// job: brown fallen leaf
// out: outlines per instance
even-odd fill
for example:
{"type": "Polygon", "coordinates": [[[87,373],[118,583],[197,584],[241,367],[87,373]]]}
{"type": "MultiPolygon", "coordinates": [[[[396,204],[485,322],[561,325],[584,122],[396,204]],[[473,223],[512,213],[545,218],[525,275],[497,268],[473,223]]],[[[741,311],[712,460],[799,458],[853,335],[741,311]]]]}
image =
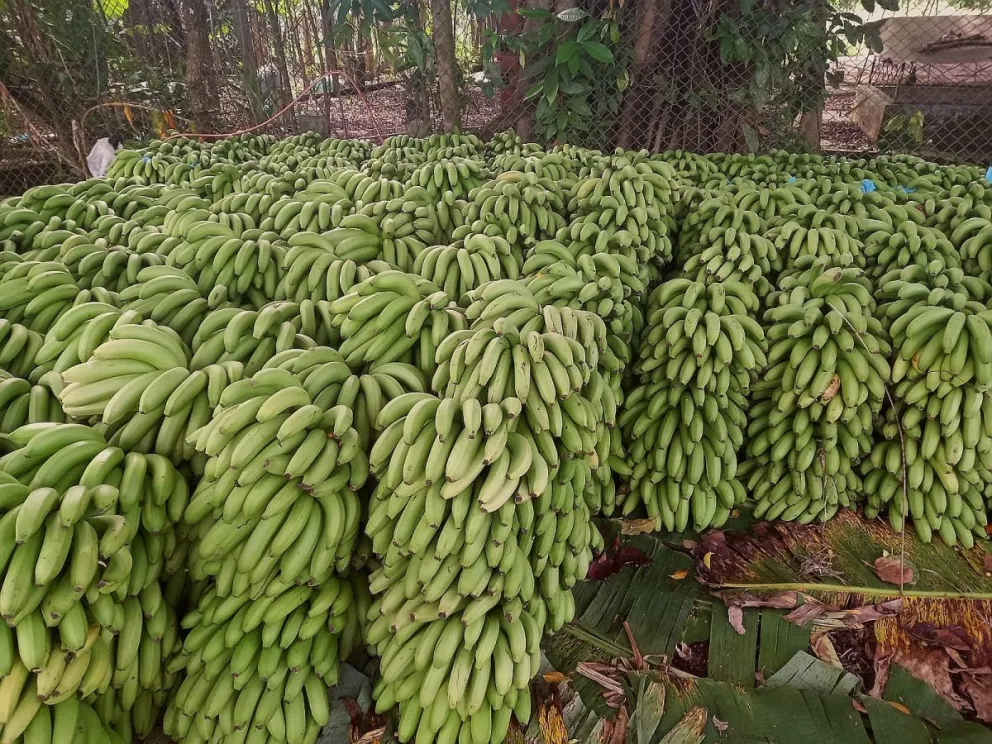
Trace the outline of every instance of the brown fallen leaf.
{"type": "Polygon", "coordinates": [[[821,401],[825,403],[829,402],[834,397],[835,397],[841,386],[841,380],[839,376],[835,374],[832,378],[826,389],[821,396],[821,401]]]}
{"type": "Polygon", "coordinates": [[[746,592],[735,596],[733,603],[745,608],[753,607],[783,609],[791,609],[797,607],[799,595],[796,591],[789,590],[758,596],[746,592]]]}
{"type": "Polygon", "coordinates": [[[902,607],[903,602],[902,598],[896,598],[882,603],[854,608],[848,611],[843,619],[844,624],[850,626],[863,625],[867,623],[898,615],[902,607]]]}
{"type": "Polygon", "coordinates": [[[844,669],[836,650],[828,634],[824,632],[811,635],[810,643],[811,648],[818,659],[837,669],[844,669]]]}
{"type": "Polygon", "coordinates": [[[689,539],[684,539],[682,542],[682,547],[686,550],[691,551],[695,549],[698,544],[696,541],[689,539]]]}
{"type": "Polygon", "coordinates": [[[916,647],[896,654],[895,661],[915,677],[931,687],[959,711],[968,707],[967,702],[955,691],[950,674],[950,659],[942,648],[930,648],[916,647]]]}
{"type": "Polygon", "coordinates": [[[689,573],[687,569],[681,569],[668,576],[675,580],[682,580],[686,578],[689,573]]]}
{"type": "Polygon", "coordinates": [[[629,716],[626,706],[621,706],[618,710],[616,717],[612,720],[604,720],[604,725],[600,740],[602,744],[624,744],[627,739],[629,716]]]}
{"type": "Polygon", "coordinates": [[[722,720],[714,716],[711,720],[714,728],[718,731],[722,732],[726,731],[729,726],[728,722],[722,720]]]}
{"type": "Polygon", "coordinates": [[[804,604],[797,607],[784,617],[785,620],[796,625],[803,626],[811,622],[817,617],[827,611],[828,607],[824,604],[811,598],[807,597],[804,604]]]}
{"type": "Polygon", "coordinates": [[[975,711],[976,717],[985,722],[992,722],[992,684],[987,677],[976,677],[968,675],[962,682],[962,688],[972,702],[975,711]]]}
{"type": "Polygon", "coordinates": [[[908,627],[909,634],[928,643],[940,645],[958,651],[966,652],[971,650],[964,629],[958,625],[952,625],[941,627],[929,622],[920,622],[908,627]]]}
{"type": "Polygon", "coordinates": [[[879,579],[887,583],[900,586],[913,583],[915,579],[912,567],[905,563],[898,557],[891,555],[883,555],[875,560],[874,565],[875,571],[879,579]]]}
{"type": "Polygon", "coordinates": [[[628,535],[636,535],[649,534],[657,531],[660,527],[660,521],[656,518],[645,518],[641,519],[629,519],[621,520],[620,526],[621,534],[628,535]]]}
{"type": "Polygon", "coordinates": [[[987,575],[992,574],[992,554],[987,553],[983,555],[983,565],[987,575]]]}
{"type": "Polygon", "coordinates": [[[873,670],[875,674],[875,680],[871,689],[868,694],[872,697],[877,699],[881,699],[888,682],[893,656],[892,651],[886,651],[877,647],[873,663],[873,670]]]}
{"type": "Polygon", "coordinates": [[[743,609],[738,606],[730,606],[728,609],[728,621],[738,635],[742,636],[746,634],[746,630],[743,624],[743,609]]]}
{"type": "Polygon", "coordinates": [[[544,681],[550,684],[558,684],[567,680],[567,676],[560,672],[556,671],[552,671],[543,674],[542,677],[544,681]]]}

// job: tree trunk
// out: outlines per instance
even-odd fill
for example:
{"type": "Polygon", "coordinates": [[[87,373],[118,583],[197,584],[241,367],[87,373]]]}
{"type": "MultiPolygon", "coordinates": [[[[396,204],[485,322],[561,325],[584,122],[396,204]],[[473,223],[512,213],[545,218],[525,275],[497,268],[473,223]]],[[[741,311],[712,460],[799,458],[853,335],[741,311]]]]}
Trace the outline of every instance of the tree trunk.
{"type": "MultiPolygon", "coordinates": [[[[524,91],[520,89],[520,102],[522,109],[515,128],[520,137],[526,141],[530,138],[533,130],[534,107],[531,103],[523,100],[524,91]]],[[[529,9],[551,10],[553,0],[530,0],[523,5],[529,9]]],[[[528,16],[523,25],[523,33],[531,33],[539,28],[541,21],[528,16]]],[[[518,85],[523,84],[522,75],[518,77],[518,85]]]]}
{"type": "Polygon", "coordinates": [[[821,149],[820,142],[821,138],[824,103],[821,101],[815,108],[802,114],[799,124],[800,134],[810,148],[810,152],[819,153],[821,149]]]}
{"type": "MultiPolygon", "coordinates": [[[[322,0],[321,9],[322,36],[327,70],[337,70],[341,69],[336,47],[334,19],[329,0],[322,0]]],[[[331,118],[330,114],[331,100],[327,94],[329,85],[333,93],[337,94],[340,88],[339,77],[336,73],[331,78],[324,81],[324,108],[328,123],[329,133],[335,131],[331,124],[331,118]]],[[[337,97],[341,120],[341,125],[346,136],[348,136],[347,123],[343,107],[343,102],[340,96],[337,97]]]]}
{"type": "MultiPolygon", "coordinates": [[[[650,89],[644,85],[644,72],[651,49],[656,18],[661,0],[639,0],[632,55],[629,71],[632,83],[624,99],[618,142],[619,147],[629,148],[638,112],[637,98],[650,96],[650,89]]],[[[642,125],[648,122],[641,121],[642,125]]],[[[669,5],[669,0],[664,1],[669,5]]]]}
{"type": "MultiPolygon", "coordinates": [[[[283,109],[292,102],[293,97],[284,42],[279,21],[277,0],[265,0],[264,4],[268,21],[269,30],[273,40],[276,66],[280,78],[278,88],[279,109],[283,109]]],[[[295,111],[289,108],[281,118],[283,125],[293,131],[297,129],[295,111]]]]}
{"type": "Polygon", "coordinates": [[[243,83],[249,107],[252,123],[258,123],[265,120],[265,111],[258,76],[258,68],[251,29],[247,11],[244,0],[233,0],[234,21],[233,27],[241,58],[243,83]]]}
{"type": "Polygon", "coordinates": [[[431,0],[433,38],[437,63],[436,64],[440,95],[440,104],[443,129],[449,132],[461,130],[461,106],[458,88],[458,75],[453,32],[450,0],[431,0]]]}
{"type": "Polygon", "coordinates": [[[210,83],[213,73],[208,32],[208,18],[203,0],[179,0],[179,6],[182,12],[184,29],[186,40],[186,83],[190,98],[191,110],[191,118],[199,131],[210,132],[214,127],[214,115],[215,103],[210,94],[210,83]]]}
{"type": "MultiPolygon", "coordinates": [[[[431,120],[427,80],[424,70],[414,68],[410,73],[407,82],[406,91],[405,112],[406,116],[405,127],[406,133],[412,136],[419,137],[429,136],[431,127],[431,120]]],[[[424,31],[419,0],[411,0],[409,22],[411,33],[418,34],[424,31]]]]}

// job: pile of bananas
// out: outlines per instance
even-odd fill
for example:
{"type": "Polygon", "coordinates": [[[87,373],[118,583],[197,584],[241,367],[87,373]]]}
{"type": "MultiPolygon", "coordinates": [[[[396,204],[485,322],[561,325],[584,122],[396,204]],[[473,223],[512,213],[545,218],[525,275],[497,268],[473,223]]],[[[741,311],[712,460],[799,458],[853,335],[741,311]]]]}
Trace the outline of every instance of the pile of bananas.
{"type": "Polygon", "coordinates": [[[0,742],[134,740],[161,726],[180,744],[315,741],[329,714],[327,693],[349,651],[362,645],[381,659],[373,694],[379,713],[391,712],[401,741],[498,744],[528,722],[542,638],[573,619],[573,589],[602,545],[595,514],[639,514],[673,530],[718,525],[749,500],[761,517],[817,521],[855,504],[921,536],[969,546],[985,533],[992,482],[992,211],[992,191],[976,166],[937,166],[909,157],[852,160],[775,152],[759,155],[603,153],[566,144],[546,150],[505,132],[486,144],[473,135],[396,136],[379,145],[314,135],[242,137],[207,143],[177,137],[120,153],[109,178],[33,189],[0,205],[0,539],[0,742]]]}
{"type": "Polygon", "coordinates": [[[748,486],[757,502],[755,513],[763,518],[806,521],[830,519],[841,507],[853,507],[863,489],[855,464],[872,450],[872,424],[882,405],[889,374],[889,342],[876,313],[871,284],[851,256],[818,258],[808,253],[779,277],[778,289],[769,297],[764,319],[768,344],[768,366],[752,387],[752,404],[748,422],[747,468],[748,486]]]}

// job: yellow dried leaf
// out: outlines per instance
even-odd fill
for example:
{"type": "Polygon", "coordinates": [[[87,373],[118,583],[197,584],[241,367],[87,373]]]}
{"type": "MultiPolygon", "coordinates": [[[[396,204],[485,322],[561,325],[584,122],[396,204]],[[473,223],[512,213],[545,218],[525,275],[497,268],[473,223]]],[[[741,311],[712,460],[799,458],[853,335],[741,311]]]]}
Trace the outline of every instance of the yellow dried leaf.
{"type": "Polygon", "coordinates": [[[670,578],[677,580],[681,580],[685,579],[688,575],[688,570],[682,569],[677,571],[670,575],[670,578]]]}
{"type": "Polygon", "coordinates": [[[713,553],[708,551],[703,557],[703,562],[707,569],[711,567],[711,561],[713,553]]]}
{"type": "Polygon", "coordinates": [[[893,701],[886,701],[894,708],[907,715],[911,715],[911,711],[904,705],[900,703],[893,701]]]}
{"type": "Polygon", "coordinates": [[[560,672],[556,671],[548,672],[542,675],[544,681],[550,684],[557,684],[566,681],[567,677],[560,672]]]}

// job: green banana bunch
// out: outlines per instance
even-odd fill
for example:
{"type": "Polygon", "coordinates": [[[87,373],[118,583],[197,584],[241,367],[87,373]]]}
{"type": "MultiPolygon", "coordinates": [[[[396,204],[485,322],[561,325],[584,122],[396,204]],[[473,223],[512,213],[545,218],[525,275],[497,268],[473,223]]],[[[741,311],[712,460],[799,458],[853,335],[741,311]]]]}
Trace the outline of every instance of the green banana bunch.
{"type": "MultiPolygon", "coordinates": [[[[486,144],[486,149],[493,157],[494,161],[501,157],[518,157],[533,154],[539,155],[545,153],[542,147],[534,143],[525,143],[521,137],[515,132],[509,130],[495,134],[491,140],[486,144]]],[[[501,168],[494,165],[495,170],[516,170],[516,168],[501,168]]]]}
{"type": "Polygon", "coordinates": [[[790,220],[768,230],[765,236],[772,243],[779,254],[781,262],[788,267],[797,266],[803,257],[822,258],[840,261],[849,256],[859,266],[864,267],[866,262],[865,258],[867,249],[857,238],[851,236],[857,234],[833,227],[825,226],[805,228],[799,220],[790,220]]]}
{"type": "Polygon", "coordinates": [[[333,339],[323,318],[318,316],[315,303],[308,298],[299,303],[284,301],[269,302],[256,311],[228,307],[211,312],[196,331],[191,344],[193,350],[190,369],[206,369],[212,365],[235,362],[244,365],[244,375],[251,376],[279,353],[292,349],[312,348],[318,341],[325,343],[333,339]]]}
{"type": "Polygon", "coordinates": [[[558,183],[548,178],[540,178],[533,172],[503,171],[491,180],[469,192],[465,221],[476,232],[482,232],[488,227],[497,228],[506,241],[522,250],[541,240],[549,239],[566,226],[564,196],[558,183]]]}
{"type": "MultiPolygon", "coordinates": [[[[729,226],[724,222],[703,231],[698,244],[687,248],[692,252],[684,262],[682,270],[685,276],[694,278],[699,281],[742,282],[752,286],[759,297],[766,297],[773,287],[767,277],[781,268],[777,246],[769,239],[760,235],[750,233],[743,224],[744,215],[738,208],[729,226]],[[738,226],[734,226],[733,222],[739,222],[738,226]]],[[[749,224],[754,224],[754,220],[749,220],[749,224]]]]}
{"type": "Polygon", "coordinates": [[[360,504],[355,493],[365,484],[370,467],[358,433],[352,426],[354,412],[343,405],[320,409],[294,374],[279,368],[266,368],[252,377],[229,385],[221,394],[220,405],[210,422],[189,437],[196,450],[210,458],[185,513],[186,522],[195,527],[197,540],[189,571],[197,579],[211,575],[238,594],[273,583],[320,582],[334,570],[343,571],[348,567],[359,532],[360,504]]]}
{"type": "Polygon", "coordinates": [[[34,246],[34,240],[46,227],[49,219],[43,219],[41,214],[28,206],[17,206],[2,204],[0,208],[0,243],[10,241],[13,246],[12,250],[18,253],[24,253],[30,251],[34,246]]]}
{"type": "Polygon", "coordinates": [[[618,422],[624,431],[631,471],[629,496],[622,507],[626,514],[643,502],[649,515],[670,529],[684,530],[691,520],[696,529],[722,524],[744,495],[735,477],[738,469],[737,452],[742,443],[752,377],[765,364],[764,335],[759,325],[750,317],[758,307],[758,298],[747,284],[734,281],[707,283],[679,277],[659,285],[650,297],[638,358],[633,368],[638,380],[625,400],[618,422]]]}
{"type": "Polygon", "coordinates": [[[351,291],[332,301],[321,301],[317,306],[328,327],[338,332],[342,341],[338,350],[350,366],[377,365],[397,361],[410,361],[427,375],[434,374],[438,346],[453,332],[464,329],[467,324],[464,314],[454,303],[448,295],[431,282],[416,275],[393,270],[389,270],[371,276],[353,287],[351,291]]]}
{"type": "Polygon", "coordinates": [[[892,379],[896,384],[908,378],[916,382],[923,380],[920,396],[936,392],[942,387],[959,387],[971,383],[984,392],[992,383],[992,347],[988,346],[992,313],[986,309],[986,298],[992,295],[989,285],[984,280],[965,276],[960,269],[950,269],[935,275],[920,276],[924,270],[909,267],[902,272],[893,271],[880,279],[879,288],[884,301],[879,313],[888,321],[888,331],[899,357],[893,364],[892,379]]]}
{"type": "MultiPolygon", "coordinates": [[[[100,422],[110,443],[131,452],[156,453],[170,459],[176,465],[194,458],[194,450],[188,440],[189,435],[208,423],[225,387],[245,376],[242,364],[235,361],[224,361],[191,370],[185,366],[155,367],[150,364],[135,364],[128,357],[108,356],[100,345],[91,361],[71,368],[62,375],[67,385],[58,394],[64,395],[72,415],[78,418],[94,418],[100,422]]],[[[121,325],[111,331],[111,340],[157,340],[159,333],[147,333],[148,329],[165,332],[169,329],[147,325],[137,327],[121,325]]]]}
{"type": "Polygon", "coordinates": [[[459,298],[471,290],[490,281],[500,279],[518,279],[520,274],[519,263],[509,243],[501,237],[472,232],[450,245],[437,245],[423,250],[417,257],[412,267],[412,272],[440,287],[448,297],[459,298]]]}
{"type": "Polygon", "coordinates": [[[381,259],[391,266],[409,272],[420,253],[444,236],[437,210],[427,191],[419,187],[409,187],[402,197],[366,203],[353,217],[344,219],[342,225],[372,221],[381,241],[381,259]]]}
{"type": "Polygon", "coordinates": [[[361,264],[351,259],[341,259],[326,249],[312,245],[301,243],[291,247],[284,258],[282,279],[275,292],[277,301],[284,299],[300,303],[308,299],[314,302],[337,299],[374,274],[389,270],[391,266],[383,261],[372,260],[361,264]]]}
{"type": "Polygon", "coordinates": [[[425,392],[426,384],[423,374],[414,366],[399,362],[378,364],[363,374],[354,374],[337,351],[327,347],[318,347],[308,350],[292,350],[279,354],[267,363],[265,367],[278,367],[295,375],[317,407],[325,410],[341,405],[353,412],[352,427],[358,432],[364,451],[369,451],[374,439],[374,425],[384,405],[393,399],[410,392],[425,392]]]}
{"type": "Polygon", "coordinates": [[[96,742],[102,744],[126,744],[127,740],[118,732],[104,725],[91,704],[72,696],[56,704],[46,705],[39,702],[34,681],[29,680],[25,674],[16,673],[0,682],[0,707],[3,711],[3,730],[0,734],[0,742],[7,744],[82,744],[96,742]]]}
{"type": "Polygon", "coordinates": [[[43,375],[38,384],[33,385],[25,379],[9,375],[0,370],[0,411],[4,411],[0,419],[0,433],[7,434],[24,425],[46,422],[62,423],[66,422],[66,416],[54,390],[49,384],[59,385],[58,380],[47,380],[43,375]]]}
{"type": "Polygon", "coordinates": [[[628,255],[608,253],[589,252],[587,246],[574,242],[566,246],[556,241],[548,240],[537,243],[529,254],[523,266],[526,284],[539,304],[552,304],[590,311],[606,320],[611,331],[629,337],[637,328],[638,309],[631,299],[637,300],[646,290],[637,262],[628,255]],[[613,323],[613,319],[619,319],[620,323],[613,323]]]}
{"type": "Polygon", "coordinates": [[[989,224],[992,219],[992,204],[983,202],[983,196],[966,193],[958,196],[945,195],[940,199],[929,199],[922,205],[927,218],[926,225],[940,230],[957,246],[989,224]]]}
{"type": "Polygon", "coordinates": [[[535,175],[540,181],[547,180],[557,184],[563,193],[567,193],[574,185],[580,168],[576,161],[555,152],[546,153],[534,144],[500,152],[490,159],[490,168],[495,173],[514,171],[535,175]],[[524,148],[535,148],[530,151],[524,148]]]}
{"type": "MultiPolygon", "coordinates": [[[[539,670],[542,629],[539,620],[523,608],[492,610],[468,621],[468,610],[428,622],[399,621],[397,631],[386,635],[376,648],[382,659],[382,675],[373,690],[377,712],[383,713],[398,705],[399,716],[395,734],[401,742],[449,744],[498,744],[505,741],[513,716],[525,727],[530,718],[532,705],[528,683],[539,670]]],[[[384,612],[378,601],[369,615],[384,612]]]]}
{"type": "Polygon", "coordinates": [[[384,144],[373,149],[370,158],[362,164],[362,170],[374,179],[388,179],[406,182],[410,179],[416,169],[426,161],[426,155],[420,150],[415,147],[398,143],[390,143],[391,137],[384,144]]]}
{"type": "Polygon", "coordinates": [[[44,370],[39,368],[37,359],[38,353],[44,342],[43,335],[18,323],[0,317],[0,369],[12,376],[28,379],[40,377],[44,370]]]}
{"type": "Polygon", "coordinates": [[[952,243],[939,231],[933,228],[919,226],[913,222],[905,222],[893,230],[883,228],[868,234],[864,241],[864,254],[871,264],[869,274],[873,280],[878,280],[889,272],[913,265],[923,268],[932,276],[947,270],[961,267],[964,254],[959,254],[952,243]]]}
{"type": "Polygon", "coordinates": [[[419,186],[425,189],[434,203],[444,202],[449,208],[459,199],[467,198],[471,191],[488,180],[489,174],[485,164],[469,157],[457,156],[445,159],[434,159],[428,154],[428,162],[414,170],[405,187],[419,186]]]}
{"type": "Polygon", "coordinates": [[[210,310],[226,306],[226,289],[219,285],[206,296],[201,294],[196,283],[189,275],[177,268],[168,265],[147,267],[138,273],[138,283],[128,287],[119,294],[118,306],[123,310],[136,312],[141,318],[171,328],[188,345],[210,310]]]}
{"type": "Polygon", "coordinates": [[[577,241],[592,246],[594,253],[606,252],[626,255],[639,264],[645,265],[654,260],[669,261],[672,255],[671,233],[675,226],[665,219],[667,212],[667,200],[664,194],[658,194],[652,180],[645,178],[633,165],[629,164],[617,169],[609,168],[601,176],[590,176],[574,183],[567,209],[572,216],[572,221],[554,236],[560,242],[577,241]]]}
{"type": "Polygon", "coordinates": [[[111,303],[91,301],[76,304],[60,317],[45,336],[42,344],[34,356],[35,370],[43,373],[52,372],[59,374],[76,365],[89,360],[96,348],[108,340],[110,331],[116,324],[135,324],[141,321],[139,314],[133,311],[123,312],[111,303]]]}
{"type": "MultiPolygon", "coordinates": [[[[189,364],[189,350],[177,332],[167,326],[148,321],[141,323],[122,323],[118,321],[107,333],[107,340],[95,347],[89,360],[66,369],[62,374],[65,386],[60,392],[63,407],[70,416],[83,419],[93,416],[102,416],[110,400],[120,393],[124,393],[123,387],[131,383],[130,397],[140,397],[146,387],[159,373],[178,368],[185,370],[189,364]]],[[[160,397],[160,392],[156,391],[154,397],[160,397]]]]}
{"type": "Polygon", "coordinates": [[[892,529],[901,531],[909,518],[920,540],[929,543],[935,533],[948,545],[973,546],[975,538],[986,538],[988,504],[985,495],[992,474],[980,461],[977,467],[959,467],[948,462],[948,448],[945,443],[928,441],[930,432],[904,429],[895,410],[890,408],[886,413],[880,432],[883,439],[874,443],[869,457],[862,461],[862,473],[866,498],[865,515],[873,518],[885,510],[892,529]]]}
{"type": "Polygon", "coordinates": [[[74,281],[71,274],[58,262],[23,261],[12,266],[0,278],[0,313],[8,323],[21,325],[37,334],[45,334],[64,313],[77,302],[83,301],[80,287],[74,281]]]}
{"type": "Polygon", "coordinates": [[[769,362],[759,381],[753,384],[747,447],[748,459],[741,471],[749,477],[747,484],[758,503],[755,512],[761,518],[807,521],[829,519],[841,507],[852,507],[861,490],[861,480],[852,465],[872,449],[872,422],[880,409],[890,375],[888,339],[876,317],[870,283],[848,255],[839,266],[836,258],[805,256],[796,261],[795,268],[779,277],[779,289],[769,297],[765,320],[769,362]]]}
{"type": "Polygon", "coordinates": [[[165,264],[165,258],[155,253],[136,253],[113,243],[106,243],[102,237],[92,241],[89,237],[73,235],[61,243],[57,259],[69,272],[79,287],[86,289],[101,288],[114,292],[120,292],[128,286],[137,282],[137,275],[146,266],[165,264]]]}
{"type": "Polygon", "coordinates": [[[185,674],[168,702],[163,727],[168,735],[180,741],[214,741],[224,744],[246,741],[285,742],[292,744],[313,744],[329,718],[328,690],[340,679],[339,663],[360,643],[360,615],[368,611],[368,589],[354,579],[332,577],[317,587],[270,584],[265,593],[255,598],[244,595],[220,596],[213,587],[206,589],[182,622],[188,631],[181,652],[170,665],[171,670],[185,674]]]}
{"type": "MultiPolygon", "coordinates": [[[[185,479],[166,457],[153,454],[125,453],[117,447],[111,446],[97,429],[79,424],[43,422],[24,426],[8,435],[9,443],[17,447],[0,459],[0,470],[32,489],[53,489],[58,498],[65,499],[70,489],[81,486],[87,489],[106,484],[119,491],[120,518],[100,519],[96,528],[101,536],[104,530],[112,530],[107,549],[121,539],[126,543],[134,540],[139,526],[143,529],[138,538],[145,539],[149,563],[135,563],[123,556],[114,570],[134,571],[143,575],[146,569],[158,575],[164,563],[176,548],[176,536],[172,525],[180,520],[189,500],[188,486],[185,479]]],[[[71,497],[80,499],[78,508],[84,511],[90,507],[90,499],[83,493],[73,493],[71,497]]],[[[112,494],[108,494],[109,506],[113,506],[112,494]]]]}
{"type": "Polygon", "coordinates": [[[183,242],[169,253],[168,264],[181,269],[193,278],[201,295],[207,298],[217,287],[224,290],[226,300],[235,303],[247,302],[257,307],[265,304],[267,297],[272,297],[279,282],[285,251],[280,242],[274,242],[257,230],[235,230],[218,222],[202,221],[188,226],[183,235],[183,242]]]}
{"type": "Polygon", "coordinates": [[[440,398],[424,393],[408,393],[385,404],[376,423],[381,430],[370,454],[370,466],[378,481],[370,506],[366,533],[383,564],[370,578],[370,588],[377,597],[370,610],[367,640],[383,658],[382,678],[375,691],[379,711],[400,705],[400,740],[434,741],[461,735],[471,741],[502,741],[513,708],[525,723],[529,712],[528,681],[538,667],[540,638],[545,627],[555,631],[573,618],[575,605],[569,589],[585,575],[594,550],[603,547],[583,496],[593,472],[585,458],[562,458],[563,445],[548,431],[534,432],[515,397],[483,406],[477,398],[440,398]],[[438,696],[442,683],[447,683],[448,697],[438,696]],[[410,668],[415,656],[425,662],[410,668]]]}
{"type": "MultiPolygon", "coordinates": [[[[326,175],[323,180],[331,182],[343,192],[344,198],[358,209],[367,204],[397,198],[403,195],[404,183],[398,180],[383,178],[374,178],[352,166],[352,167],[336,169],[326,175]]],[[[300,224],[296,224],[296,229],[300,229],[300,224]]],[[[291,211],[300,211],[292,207],[291,211]]]]}
{"type": "Polygon", "coordinates": [[[736,208],[757,213],[762,220],[767,224],[779,216],[795,209],[797,205],[810,205],[813,201],[809,194],[795,184],[776,184],[772,187],[764,188],[740,188],[734,196],[734,201],[736,208]]]}

